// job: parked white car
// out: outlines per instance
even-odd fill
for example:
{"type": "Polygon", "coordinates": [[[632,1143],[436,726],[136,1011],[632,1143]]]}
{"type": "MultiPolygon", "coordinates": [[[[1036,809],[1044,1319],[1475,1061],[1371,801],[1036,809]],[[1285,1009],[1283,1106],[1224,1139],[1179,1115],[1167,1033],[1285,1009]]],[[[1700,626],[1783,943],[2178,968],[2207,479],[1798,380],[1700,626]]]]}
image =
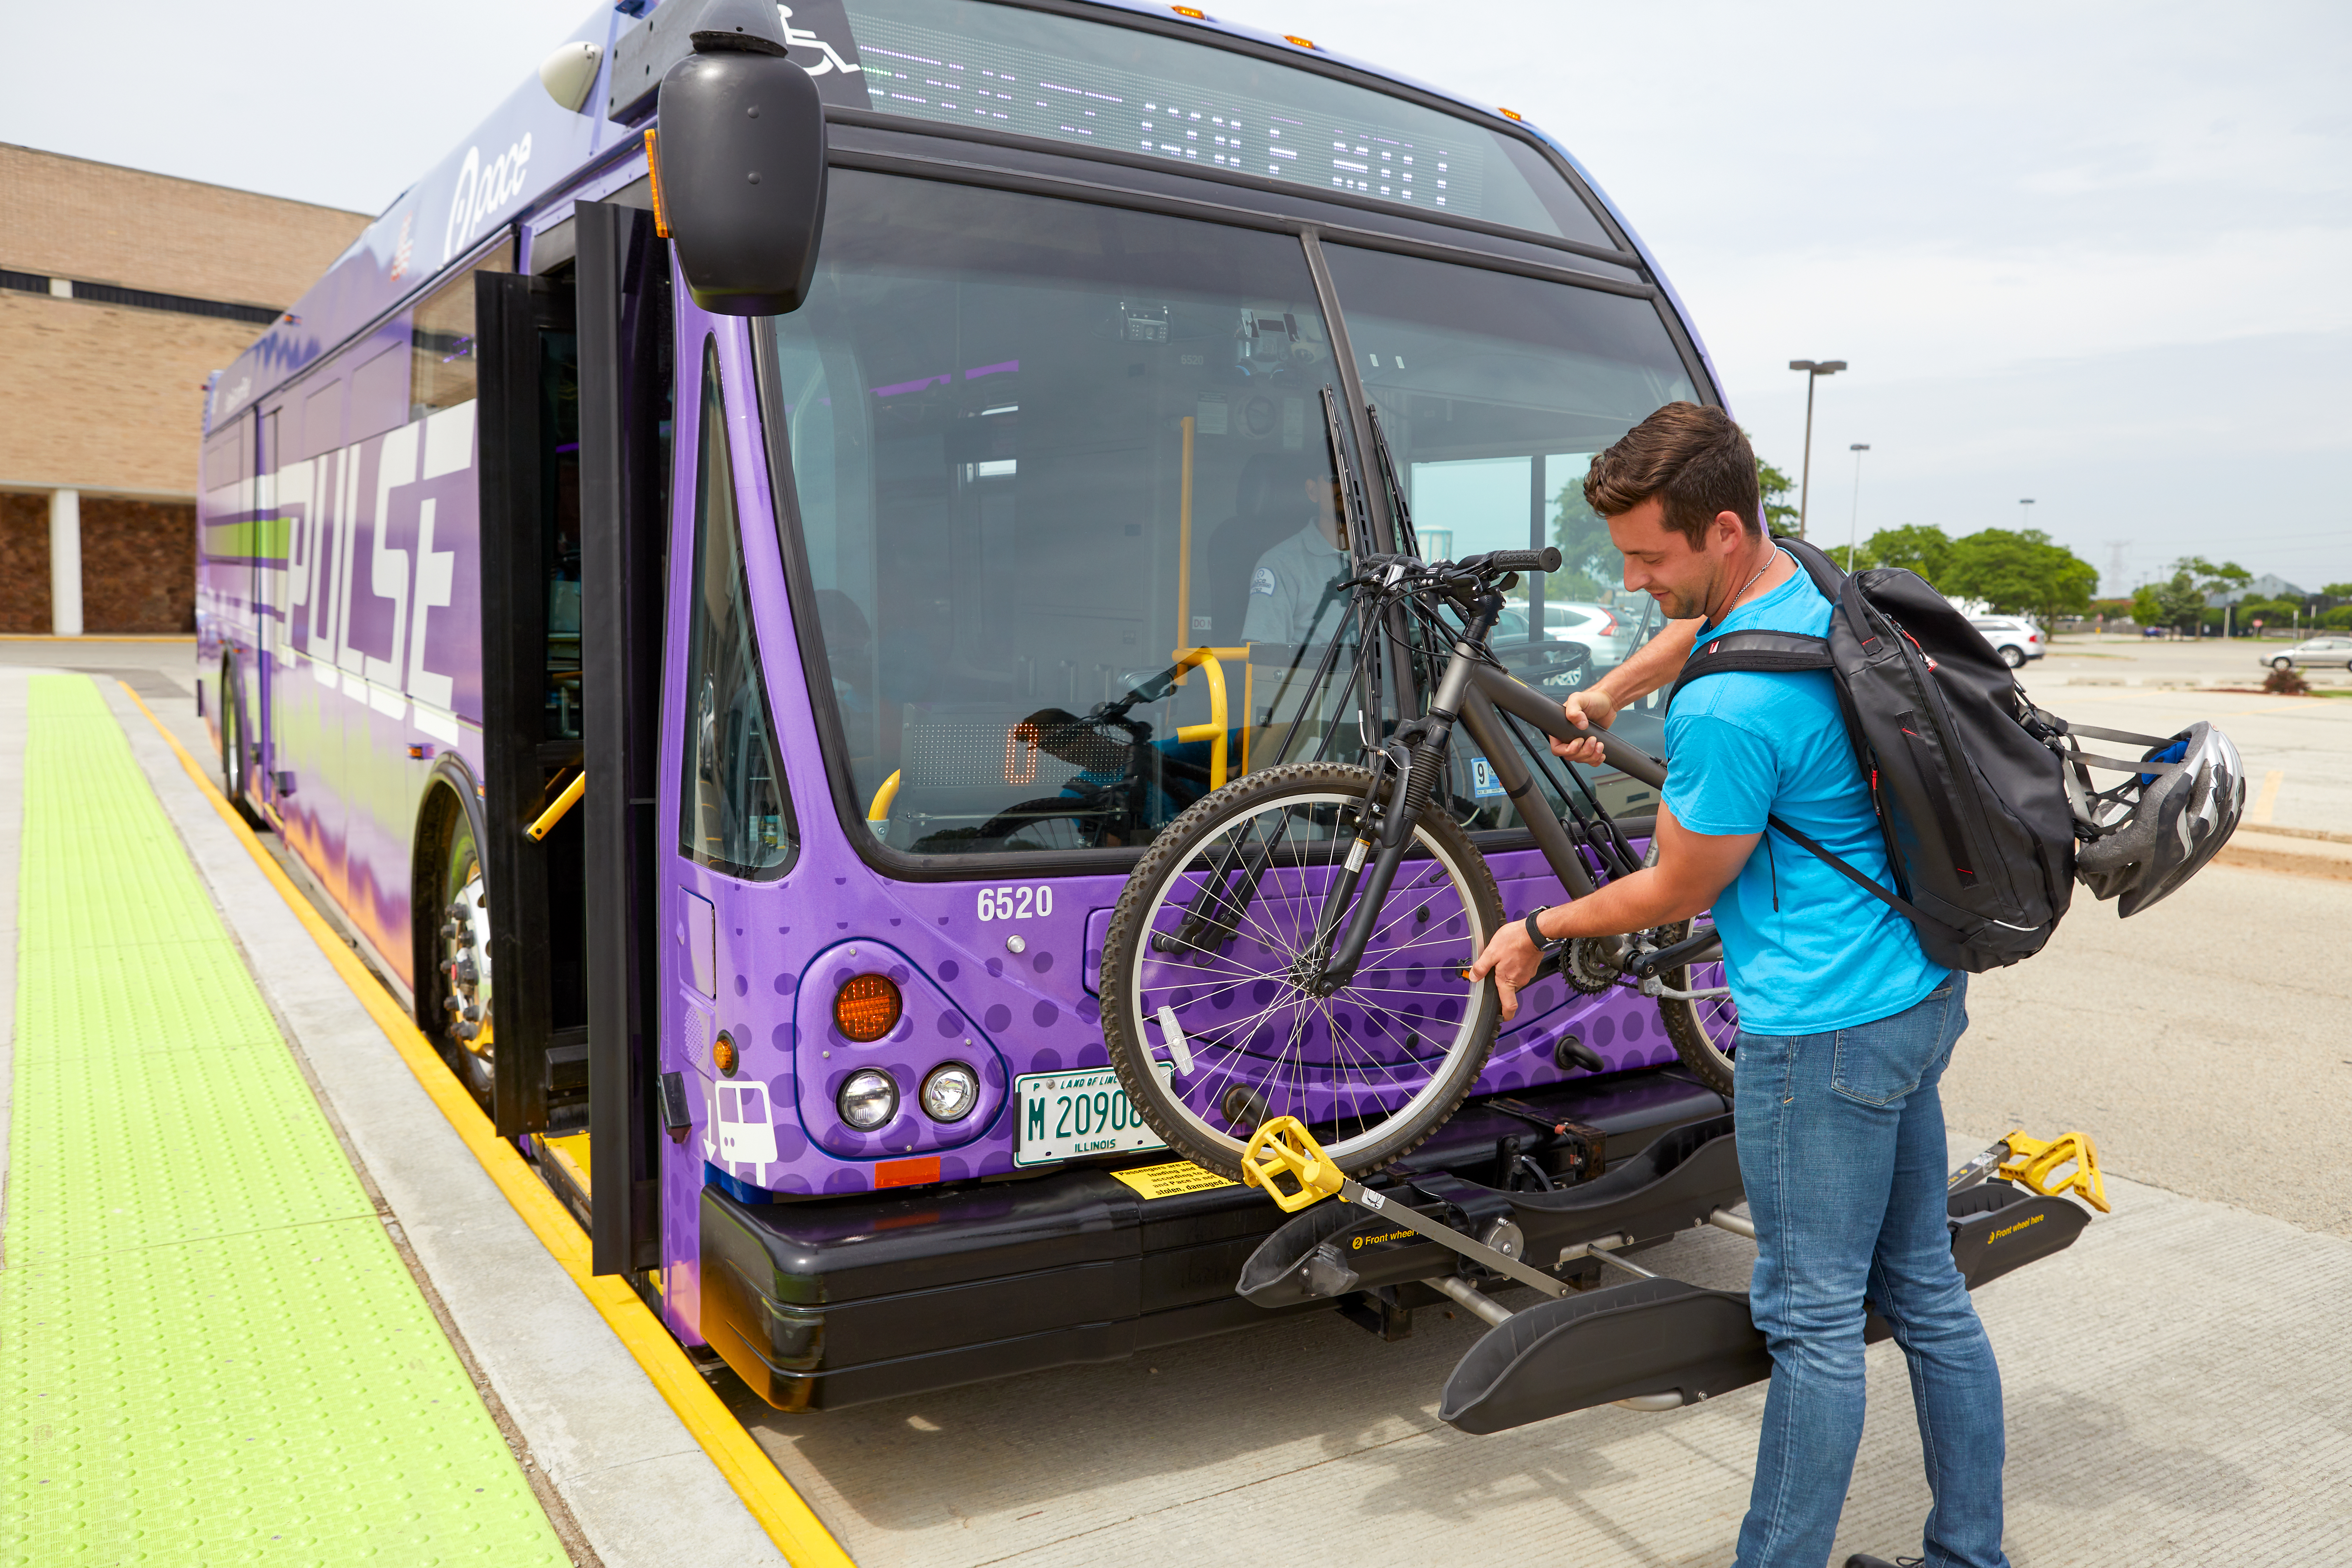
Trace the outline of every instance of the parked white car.
{"type": "Polygon", "coordinates": [[[2284,651],[2257,653],[2258,662],[2279,671],[2293,668],[2343,668],[2352,670],[2352,636],[2338,634],[2310,638],[2284,651]]]}
{"type": "MultiPolygon", "coordinates": [[[[1610,606],[1585,602],[1547,600],[1544,609],[1546,640],[1579,643],[1590,650],[1592,667],[1596,671],[1614,666],[1629,652],[1625,645],[1634,630],[1610,606]]],[[[1507,601],[1496,635],[1498,643],[1513,636],[1524,637],[1528,607],[1524,601],[1507,601]]]]}
{"type": "Polygon", "coordinates": [[[2032,623],[2020,617],[2002,616],[1983,616],[1971,618],[1971,623],[1992,646],[2006,666],[2013,669],[2021,667],[2030,659],[2039,659],[2046,654],[2046,641],[2041,630],[2032,623]]]}

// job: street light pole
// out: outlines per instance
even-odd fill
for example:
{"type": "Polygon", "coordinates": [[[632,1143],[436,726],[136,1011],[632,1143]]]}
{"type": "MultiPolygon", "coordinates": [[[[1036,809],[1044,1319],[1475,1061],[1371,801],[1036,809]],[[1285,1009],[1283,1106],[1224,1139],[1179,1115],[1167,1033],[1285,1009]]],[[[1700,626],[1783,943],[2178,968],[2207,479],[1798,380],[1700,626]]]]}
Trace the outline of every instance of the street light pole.
{"type": "Polygon", "coordinates": [[[1860,476],[1862,461],[1860,455],[1871,449],[1869,444],[1852,444],[1849,448],[1855,456],[1855,471],[1852,514],[1850,521],[1850,542],[1846,568],[1849,573],[1854,571],[1858,552],[1858,510],[1860,476]]]}
{"type": "Polygon", "coordinates": [[[1813,414],[1814,384],[1819,377],[1835,374],[1847,368],[1847,362],[1841,360],[1831,361],[1794,360],[1790,363],[1790,369],[1806,372],[1808,378],[1806,426],[1801,472],[1801,493],[1798,537],[1801,540],[1807,537],[1807,517],[1809,501],[1810,452],[1813,414]]]}
{"type": "Polygon", "coordinates": [[[2032,498],[2021,498],[2019,502],[2021,509],[2021,530],[2023,530],[2031,513],[2026,510],[2037,502],[2032,498]]]}

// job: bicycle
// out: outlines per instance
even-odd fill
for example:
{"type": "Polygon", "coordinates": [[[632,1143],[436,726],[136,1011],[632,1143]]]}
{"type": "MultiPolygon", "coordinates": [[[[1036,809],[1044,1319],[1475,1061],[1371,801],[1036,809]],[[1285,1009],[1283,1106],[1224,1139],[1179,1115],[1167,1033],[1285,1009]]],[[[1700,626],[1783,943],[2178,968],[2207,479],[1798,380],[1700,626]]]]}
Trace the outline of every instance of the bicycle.
{"type": "MultiPolygon", "coordinates": [[[[1572,899],[1644,862],[1576,773],[1591,808],[1565,822],[1550,809],[1511,740],[1529,729],[1566,742],[1598,736],[1609,764],[1656,789],[1665,765],[1607,731],[1575,729],[1557,700],[1507,674],[1489,644],[1514,573],[1558,569],[1558,550],[1500,552],[1450,563],[1358,550],[1356,668],[1340,699],[1360,687],[1364,766],[1328,760],[1277,763],[1201,799],[1171,821],[1133,871],[1110,919],[1102,957],[1101,999],[1108,1053],[1136,1109],[1171,1148],[1205,1168],[1236,1178],[1252,1133],[1282,1115],[1316,1128],[1324,1151],[1349,1175],[1379,1169],[1424,1142],[1465,1100],[1490,1052],[1498,999],[1491,979],[1469,990],[1460,977],[1504,920],[1495,877],[1451,811],[1449,744],[1457,728],[1482,752],[1549,866],[1572,899]],[[1422,716],[1382,729],[1380,690],[1392,658],[1423,662],[1425,679],[1394,688],[1433,692],[1422,716]]],[[[1629,984],[1655,998],[1679,1058],[1708,1087],[1729,1093],[1736,1024],[1713,928],[1702,919],[1653,931],[1567,943],[1552,958],[1570,985],[1588,994],[1629,984]]],[[[1550,768],[1548,747],[1524,747],[1538,768],[1550,768]]]]}

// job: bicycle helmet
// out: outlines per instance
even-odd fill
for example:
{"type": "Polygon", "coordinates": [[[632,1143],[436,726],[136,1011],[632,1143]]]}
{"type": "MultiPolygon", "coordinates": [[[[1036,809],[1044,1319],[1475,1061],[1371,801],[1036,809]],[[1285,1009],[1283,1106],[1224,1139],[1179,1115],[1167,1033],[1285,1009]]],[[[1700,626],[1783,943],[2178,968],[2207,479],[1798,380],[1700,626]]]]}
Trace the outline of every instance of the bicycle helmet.
{"type": "Polygon", "coordinates": [[[2172,893],[2214,856],[2238,826],[2244,802],[2245,780],[2241,756],[2226,734],[2200,721],[2148,752],[2140,761],[2157,767],[2095,797],[2102,821],[2085,821],[2098,835],[2078,847],[2075,875],[2100,900],[2119,900],[2118,914],[2126,919],[2172,893]]]}

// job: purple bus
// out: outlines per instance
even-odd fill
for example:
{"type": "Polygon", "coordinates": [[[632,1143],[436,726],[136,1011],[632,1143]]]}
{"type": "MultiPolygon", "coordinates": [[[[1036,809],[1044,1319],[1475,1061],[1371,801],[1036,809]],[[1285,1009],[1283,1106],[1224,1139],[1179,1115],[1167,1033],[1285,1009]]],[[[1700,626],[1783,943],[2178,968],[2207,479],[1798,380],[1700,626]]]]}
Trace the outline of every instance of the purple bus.
{"type": "MultiPolygon", "coordinates": [[[[1096,973],[1112,906],[1144,847],[1186,805],[1307,739],[1349,760],[1363,725],[1291,679],[1331,637],[1329,500],[1378,415],[1428,554],[1562,545],[1507,614],[1521,662],[1568,691],[1639,645],[1578,482],[1591,456],[1665,401],[1722,401],[1703,347],[1652,258],[1571,157],[1517,117],[1184,7],[1108,0],[626,0],[596,11],[540,71],[390,208],[211,388],[204,446],[198,692],[230,798],[284,839],[428,1037],[591,1232],[597,1271],[625,1275],[678,1337],[784,1409],[815,1409],[1134,1351],[1264,1321],[1234,1280],[1280,1215],[1259,1195],[1172,1163],[1108,1069],[1096,973]],[[668,79],[765,13],[820,100],[790,168],[692,168],[668,79]],[[686,210],[730,203],[804,250],[780,282],[730,282],[694,252],[686,210]],[[1614,607],[1623,630],[1570,643],[1546,600],[1614,607]]],[[[1727,1110],[1678,1065],[1653,1000],[1551,977],[1530,992],[1465,1108],[1412,1162],[1491,1191],[1589,1178],[1727,1110]]],[[[1549,879],[1485,758],[1461,754],[1452,803],[1518,914],[1545,899],[1549,879]]],[[[1434,1295],[1410,1285],[1349,1296],[1339,1310],[1391,1337],[1434,1295]]],[[[1634,780],[1597,773],[1579,784],[1639,841],[1655,805],[1634,780]]],[[[1372,488],[1370,527],[1392,550],[1395,510],[1372,488]]],[[[1654,742],[1656,713],[1632,712],[1619,732],[1654,742]]]]}

